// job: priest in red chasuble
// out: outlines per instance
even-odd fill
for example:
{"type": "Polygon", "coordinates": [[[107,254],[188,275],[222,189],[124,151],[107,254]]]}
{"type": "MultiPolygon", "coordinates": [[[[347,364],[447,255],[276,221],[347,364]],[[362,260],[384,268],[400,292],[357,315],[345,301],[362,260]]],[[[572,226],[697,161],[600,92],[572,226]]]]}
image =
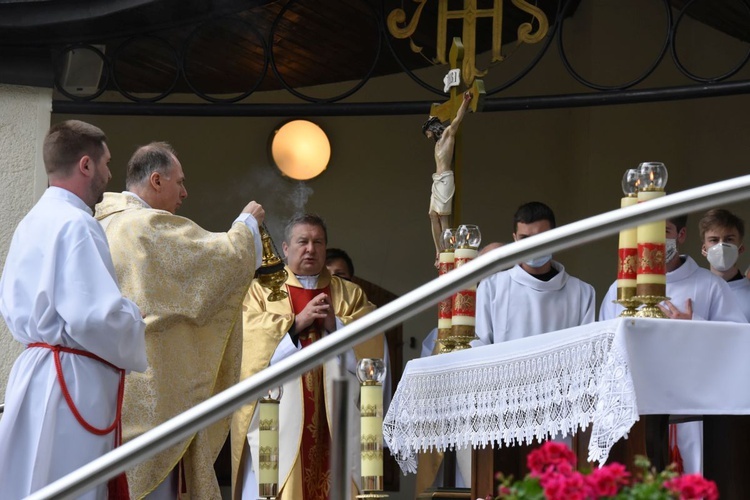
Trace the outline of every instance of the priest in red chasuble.
{"type": "MultiPolygon", "coordinates": [[[[327,230],[324,222],[319,216],[305,214],[294,217],[287,225],[282,248],[287,261],[288,278],[285,287],[290,297],[273,303],[267,300],[269,291],[254,280],[244,302],[244,346],[242,364],[242,378],[247,377],[300,350],[326,335],[335,335],[336,330],[373,310],[373,306],[359,286],[330,274],[325,265],[327,238],[327,230]]],[[[330,490],[331,419],[329,414],[331,385],[341,363],[346,366],[345,374],[351,378],[349,405],[350,425],[349,448],[352,471],[351,484],[353,494],[358,491],[359,475],[359,411],[357,407],[358,385],[355,374],[357,360],[364,358],[383,358],[383,338],[379,335],[285,385],[279,413],[279,500],[327,500],[330,490]]],[[[249,404],[235,413],[232,425],[232,449],[234,498],[258,499],[258,417],[255,404],[249,404]]]]}

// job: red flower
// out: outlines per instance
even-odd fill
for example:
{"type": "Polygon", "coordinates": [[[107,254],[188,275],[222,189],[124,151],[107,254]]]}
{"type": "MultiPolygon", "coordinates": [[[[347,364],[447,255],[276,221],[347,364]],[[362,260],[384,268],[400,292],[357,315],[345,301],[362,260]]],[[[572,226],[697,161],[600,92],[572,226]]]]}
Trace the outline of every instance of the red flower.
{"type": "Polygon", "coordinates": [[[551,500],[584,500],[592,496],[591,490],[581,473],[575,472],[569,475],[553,474],[549,475],[542,483],[546,499],[551,500]]]}
{"type": "Polygon", "coordinates": [[[630,474],[622,464],[617,463],[613,463],[597,469],[596,469],[588,476],[586,476],[586,480],[593,492],[595,497],[609,497],[614,496],[618,493],[620,486],[627,485],[630,474]]]}
{"type": "Polygon", "coordinates": [[[576,456],[566,445],[552,441],[547,441],[540,447],[532,451],[527,457],[527,465],[531,472],[531,476],[540,477],[549,471],[571,471],[575,468],[576,462],[576,456]]]}
{"type": "Polygon", "coordinates": [[[664,487],[671,491],[679,494],[680,500],[699,500],[704,498],[708,500],[717,500],[719,497],[717,485],[713,481],[707,480],[699,474],[691,474],[677,477],[665,482],[664,487]]]}

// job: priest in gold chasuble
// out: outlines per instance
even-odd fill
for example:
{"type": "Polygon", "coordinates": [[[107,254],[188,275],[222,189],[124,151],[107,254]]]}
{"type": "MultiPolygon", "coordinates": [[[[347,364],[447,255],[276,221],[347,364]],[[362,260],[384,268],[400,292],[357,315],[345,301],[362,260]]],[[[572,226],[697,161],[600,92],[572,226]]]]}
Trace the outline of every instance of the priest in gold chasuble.
{"type": "MultiPolygon", "coordinates": [[[[330,274],[325,266],[327,235],[324,221],[315,215],[306,214],[294,217],[287,226],[282,247],[287,260],[288,277],[285,288],[289,293],[289,298],[274,302],[267,301],[268,292],[256,280],[252,284],[244,302],[244,344],[242,364],[242,379],[250,376],[305,347],[325,335],[335,334],[335,330],[375,309],[359,286],[330,274]]],[[[358,385],[355,374],[357,360],[364,358],[383,358],[384,337],[378,335],[340,356],[286,384],[280,404],[279,439],[279,500],[327,500],[330,489],[330,398],[332,381],[339,371],[340,362],[345,365],[347,376],[351,377],[349,405],[350,432],[349,443],[352,493],[357,493],[360,480],[359,465],[360,438],[359,434],[358,385]]],[[[255,403],[243,407],[235,413],[232,424],[233,498],[257,500],[258,496],[257,471],[259,466],[258,417],[255,403]]]]}
{"type": "MultiPolygon", "coordinates": [[[[226,234],[208,232],[188,219],[174,215],[186,196],[182,167],[171,147],[164,143],[152,143],[137,150],[128,164],[126,184],[128,191],[121,193],[105,193],[103,201],[97,206],[96,217],[105,228],[122,293],[140,305],[146,321],[146,346],[149,368],[145,373],[130,373],[126,379],[122,418],[124,441],[132,439],[227,388],[239,380],[242,340],[241,308],[244,295],[262,258],[258,223],[263,221],[263,208],[251,201],[226,234]]],[[[229,431],[229,417],[127,471],[132,498],[169,499],[220,499],[221,495],[213,465],[229,431]]]]}

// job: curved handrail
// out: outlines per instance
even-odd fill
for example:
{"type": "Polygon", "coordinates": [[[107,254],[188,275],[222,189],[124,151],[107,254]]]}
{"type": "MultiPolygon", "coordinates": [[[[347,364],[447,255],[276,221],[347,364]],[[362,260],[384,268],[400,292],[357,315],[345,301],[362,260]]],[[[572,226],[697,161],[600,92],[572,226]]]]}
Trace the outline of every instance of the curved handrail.
{"type": "Polygon", "coordinates": [[[322,338],[304,349],[207,400],[32,494],[27,499],[72,498],[122,472],[136,464],[230,414],[242,405],[261,396],[267,388],[277,386],[317,366],[346,350],[433,305],[451,294],[517,262],[562,250],[608,236],[628,227],[750,198],[750,175],[736,178],[688,190],[629,207],[608,212],[550,230],[494,250],[440,277],[425,284],[346,326],[333,335],[322,338]]]}

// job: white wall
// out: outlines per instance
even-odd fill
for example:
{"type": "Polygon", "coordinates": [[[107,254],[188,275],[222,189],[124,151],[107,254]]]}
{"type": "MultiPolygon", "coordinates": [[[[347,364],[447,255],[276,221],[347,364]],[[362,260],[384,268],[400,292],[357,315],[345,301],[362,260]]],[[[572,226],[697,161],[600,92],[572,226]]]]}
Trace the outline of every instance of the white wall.
{"type": "MultiPolygon", "coordinates": [[[[42,158],[42,145],[44,136],[50,124],[52,90],[6,85],[0,85],[0,261],[4,262],[16,226],[37,200],[46,187],[46,179],[42,158]]],[[[0,401],[4,401],[7,379],[14,360],[21,350],[20,344],[16,343],[9,334],[5,322],[0,321],[0,401]]]]}

